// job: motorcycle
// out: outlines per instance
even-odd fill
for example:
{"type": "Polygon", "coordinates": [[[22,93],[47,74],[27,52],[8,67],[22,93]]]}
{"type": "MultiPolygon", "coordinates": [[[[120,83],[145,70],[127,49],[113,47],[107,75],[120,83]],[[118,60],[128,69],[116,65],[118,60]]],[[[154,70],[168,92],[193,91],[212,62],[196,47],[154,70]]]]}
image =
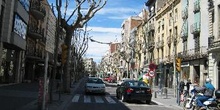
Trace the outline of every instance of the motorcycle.
{"type": "MultiPolygon", "coordinates": [[[[184,103],[184,110],[194,110],[194,109],[198,110],[199,108],[196,103],[196,98],[200,96],[198,95],[203,95],[203,93],[196,91],[195,88],[191,90],[191,95],[192,93],[191,97],[187,98],[185,102],[184,103]]],[[[215,98],[210,98],[206,101],[203,102],[203,103],[205,106],[206,110],[220,110],[220,90],[216,90],[215,93],[215,98]]]]}
{"type": "Polygon", "coordinates": [[[206,107],[207,110],[220,110],[220,90],[216,90],[215,93],[215,98],[210,98],[206,101],[203,103],[206,107]]]}

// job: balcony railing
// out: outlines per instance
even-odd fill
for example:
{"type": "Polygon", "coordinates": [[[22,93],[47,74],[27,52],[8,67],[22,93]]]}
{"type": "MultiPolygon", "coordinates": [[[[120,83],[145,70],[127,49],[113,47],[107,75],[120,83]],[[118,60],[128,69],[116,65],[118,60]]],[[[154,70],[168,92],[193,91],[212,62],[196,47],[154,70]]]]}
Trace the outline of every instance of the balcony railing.
{"type": "Polygon", "coordinates": [[[171,35],[167,37],[167,44],[171,44],[171,40],[172,42],[171,37],[172,39],[171,35]]]}
{"type": "Polygon", "coordinates": [[[149,31],[151,31],[155,30],[155,28],[154,23],[150,23],[149,26],[149,31]]]}
{"type": "Polygon", "coordinates": [[[200,27],[201,23],[199,22],[195,22],[197,23],[192,24],[190,30],[191,28],[191,33],[194,34],[199,34],[200,33],[200,29],[201,25],[200,27]]]}
{"type": "Polygon", "coordinates": [[[199,48],[196,48],[184,51],[179,53],[179,56],[184,60],[192,60],[202,58],[204,58],[208,56],[207,48],[208,49],[206,46],[203,46],[199,48]]]}
{"type": "Polygon", "coordinates": [[[150,50],[150,51],[154,49],[155,45],[155,42],[154,41],[150,41],[148,45],[148,50],[150,50]]]}
{"type": "Polygon", "coordinates": [[[194,13],[201,11],[200,10],[200,1],[198,0],[194,2],[194,11],[193,9],[194,13]]]}
{"type": "Polygon", "coordinates": [[[41,49],[31,48],[33,49],[27,49],[26,52],[26,56],[30,57],[34,59],[40,59],[44,58],[43,54],[44,56],[43,51],[39,50],[41,49]]]}
{"type": "Polygon", "coordinates": [[[186,7],[182,12],[182,19],[187,19],[188,17],[188,8],[186,7]]]}
{"type": "Polygon", "coordinates": [[[35,39],[42,39],[44,36],[44,29],[42,28],[37,28],[39,27],[35,24],[29,24],[28,27],[28,33],[29,37],[31,37],[35,39]]]}
{"type": "Polygon", "coordinates": [[[208,38],[208,43],[209,49],[207,50],[212,51],[219,51],[220,47],[220,39],[218,39],[214,40],[214,36],[208,38]]]}
{"type": "Polygon", "coordinates": [[[158,41],[156,44],[156,48],[162,48],[164,45],[164,41],[162,40],[158,41]]]}
{"type": "Polygon", "coordinates": [[[44,18],[46,16],[46,12],[45,8],[40,1],[36,0],[32,0],[30,7],[30,11],[36,19],[40,20],[44,18]]]}

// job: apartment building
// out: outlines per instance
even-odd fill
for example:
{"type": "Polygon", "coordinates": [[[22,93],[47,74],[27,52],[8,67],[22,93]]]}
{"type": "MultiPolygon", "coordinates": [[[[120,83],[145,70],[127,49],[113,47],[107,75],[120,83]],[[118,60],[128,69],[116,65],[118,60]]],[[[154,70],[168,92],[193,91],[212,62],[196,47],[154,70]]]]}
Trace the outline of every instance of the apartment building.
{"type": "Polygon", "coordinates": [[[46,46],[47,34],[49,34],[47,31],[47,26],[50,26],[46,23],[48,22],[48,18],[50,14],[47,10],[50,6],[47,1],[48,0],[40,0],[42,1],[36,0],[30,0],[30,5],[29,20],[27,33],[27,37],[26,42],[27,42],[26,49],[27,47],[25,58],[26,56],[25,65],[25,72],[24,79],[28,81],[32,81],[36,80],[40,77],[43,77],[44,72],[44,68],[45,52],[46,46]]]}
{"type": "Polygon", "coordinates": [[[208,63],[207,61],[208,66],[209,70],[208,68],[207,76],[211,78],[213,80],[212,82],[217,89],[219,89],[220,87],[220,80],[219,82],[220,76],[220,59],[219,55],[220,51],[220,44],[219,46],[220,36],[219,38],[220,34],[219,28],[220,22],[220,1],[218,0],[208,0],[208,3],[206,4],[208,7],[204,9],[206,9],[208,10],[208,14],[206,18],[209,20],[208,24],[207,28],[208,27],[209,32],[207,36],[208,36],[208,63]]]}
{"type": "Polygon", "coordinates": [[[132,16],[127,19],[125,20],[124,21],[121,26],[122,30],[121,34],[122,38],[121,54],[123,54],[120,60],[122,61],[124,70],[123,75],[125,77],[133,77],[133,74],[130,74],[131,68],[132,67],[134,66],[134,61],[132,61],[132,51],[134,48],[132,46],[134,42],[133,41],[135,40],[131,34],[133,29],[138,26],[142,22],[142,18],[138,16],[132,16]]]}
{"type": "Polygon", "coordinates": [[[181,36],[182,38],[183,47],[183,51],[179,54],[182,60],[181,68],[181,78],[184,79],[191,78],[192,82],[196,82],[202,85],[203,85],[205,78],[208,77],[207,73],[208,69],[207,60],[208,53],[207,55],[208,43],[208,26],[209,28],[208,21],[208,11],[207,12],[208,5],[208,1],[200,0],[182,0],[182,15],[183,23],[181,36]]]}
{"type": "Polygon", "coordinates": [[[21,82],[24,74],[24,53],[26,49],[26,37],[27,27],[29,19],[29,8],[30,4],[28,0],[1,0],[0,3],[1,4],[0,11],[0,25],[1,49],[1,60],[0,83],[17,83],[21,82]]]}
{"type": "Polygon", "coordinates": [[[176,56],[178,52],[182,51],[182,45],[180,33],[181,33],[182,20],[180,16],[181,14],[181,7],[180,0],[165,0],[162,2],[157,2],[156,8],[157,7],[156,11],[155,22],[156,22],[155,29],[155,35],[154,39],[155,43],[154,55],[155,63],[157,66],[155,81],[155,84],[161,87],[172,87],[174,78],[174,74],[173,70],[174,66],[173,62],[174,60],[174,56],[176,56]]]}

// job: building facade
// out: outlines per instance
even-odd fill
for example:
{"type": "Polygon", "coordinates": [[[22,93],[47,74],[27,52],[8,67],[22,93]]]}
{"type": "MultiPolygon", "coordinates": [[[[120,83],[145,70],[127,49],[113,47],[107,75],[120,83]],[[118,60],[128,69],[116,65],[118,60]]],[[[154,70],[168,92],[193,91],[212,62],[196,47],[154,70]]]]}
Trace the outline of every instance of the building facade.
{"type": "Polygon", "coordinates": [[[17,83],[22,82],[23,77],[24,73],[24,56],[26,48],[26,35],[29,19],[29,9],[30,5],[29,0],[2,0],[0,1],[1,7],[0,13],[1,11],[0,29],[1,35],[0,33],[1,39],[1,55],[2,59],[1,64],[0,83],[17,83]]]}
{"type": "Polygon", "coordinates": [[[205,9],[208,9],[208,15],[207,15],[209,20],[208,25],[209,23],[208,28],[209,32],[208,37],[208,68],[209,68],[207,73],[208,75],[213,81],[212,81],[215,87],[218,89],[220,88],[220,80],[219,82],[220,76],[220,62],[219,64],[220,59],[219,55],[220,49],[220,42],[219,44],[220,39],[219,35],[220,35],[219,27],[220,23],[220,1],[218,0],[209,0],[207,4],[208,7],[205,9]]]}

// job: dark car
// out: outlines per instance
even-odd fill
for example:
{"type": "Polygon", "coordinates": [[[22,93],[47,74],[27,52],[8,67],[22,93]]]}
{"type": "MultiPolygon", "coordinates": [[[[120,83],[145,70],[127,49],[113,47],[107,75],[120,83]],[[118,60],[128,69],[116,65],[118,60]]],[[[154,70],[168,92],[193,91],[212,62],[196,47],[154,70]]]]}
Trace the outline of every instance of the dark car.
{"type": "Polygon", "coordinates": [[[151,102],[152,94],[151,88],[145,83],[143,81],[129,80],[128,81],[124,81],[121,85],[117,87],[116,92],[116,96],[117,98],[122,100],[124,102],[130,100],[134,100],[145,101],[148,105],[151,102]]]}

